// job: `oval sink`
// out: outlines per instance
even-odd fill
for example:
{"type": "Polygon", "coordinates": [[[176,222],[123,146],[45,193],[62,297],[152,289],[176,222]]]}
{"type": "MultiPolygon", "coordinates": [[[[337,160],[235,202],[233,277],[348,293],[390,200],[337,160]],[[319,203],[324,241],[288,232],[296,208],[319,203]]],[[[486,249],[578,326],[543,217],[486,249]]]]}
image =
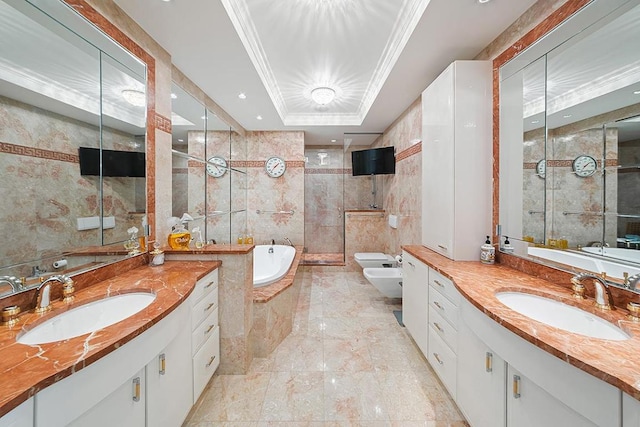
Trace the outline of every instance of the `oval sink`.
{"type": "Polygon", "coordinates": [[[530,318],[545,324],[570,332],[594,338],[620,341],[629,339],[630,335],[612,323],[576,307],[551,299],[521,292],[500,292],[495,294],[498,300],[511,309],[530,318]]]}
{"type": "Polygon", "coordinates": [[[86,304],[62,313],[38,325],[30,330],[21,332],[16,339],[18,343],[29,345],[36,345],[69,339],[101,329],[125,319],[135,314],[150,305],[156,298],[155,294],[143,292],[137,292],[112,296],[86,304]]]}

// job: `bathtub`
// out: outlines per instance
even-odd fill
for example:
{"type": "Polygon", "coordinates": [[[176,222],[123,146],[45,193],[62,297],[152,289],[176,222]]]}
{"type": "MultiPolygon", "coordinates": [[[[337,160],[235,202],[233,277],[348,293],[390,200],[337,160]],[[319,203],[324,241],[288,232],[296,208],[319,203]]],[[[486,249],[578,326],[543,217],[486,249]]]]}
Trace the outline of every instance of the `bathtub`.
{"type": "Polygon", "coordinates": [[[253,252],[253,282],[254,288],[268,285],[277,281],[286,275],[295,257],[296,251],[294,247],[283,245],[256,245],[253,252]],[[273,248],[273,253],[269,253],[269,248],[273,248]]]}

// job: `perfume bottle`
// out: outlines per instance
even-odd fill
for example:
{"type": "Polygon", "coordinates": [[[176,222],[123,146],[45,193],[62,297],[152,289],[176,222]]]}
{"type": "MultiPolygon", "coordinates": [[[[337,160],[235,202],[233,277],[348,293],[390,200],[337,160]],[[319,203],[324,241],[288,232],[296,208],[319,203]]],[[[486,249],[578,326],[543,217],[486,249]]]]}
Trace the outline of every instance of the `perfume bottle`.
{"type": "Polygon", "coordinates": [[[184,224],[180,223],[181,224],[176,225],[168,237],[168,242],[169,246],[173,249],[188,249],[191,238],[190,232],[186,229],[184,224]]]}
{"type": "Polygon", "coordinates": [[[192,233],[196,236],[195,239],[195,247],[199,249],[201,249],[204,247],[205,243],[203,239],[202,233],[199,227],[194,227],[192,231],[192,233]]]}

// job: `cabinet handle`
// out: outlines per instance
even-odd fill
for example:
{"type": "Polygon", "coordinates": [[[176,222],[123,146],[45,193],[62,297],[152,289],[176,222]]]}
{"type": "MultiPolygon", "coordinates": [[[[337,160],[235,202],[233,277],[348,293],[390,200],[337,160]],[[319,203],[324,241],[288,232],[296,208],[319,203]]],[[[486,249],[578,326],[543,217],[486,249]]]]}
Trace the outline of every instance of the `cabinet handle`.
{"type": "Polygon", "coordinates": [[[210,367],[213,362],[214,362],[215,358],[215,356],[212,356],[209,361],[206,365],[206,368],[210,367]]]}
{"type": "Polygon", "coordinates": [[[140,377],[137,377],[133,379],[133,401],[135,402],[139,402],[140,400],[141,387],[140,384],[140,377]]]}
{"type": "Polygon", "coordinates": [[[210,303],[204,310],[205,312],[211,309],[215,304],[216,303],[210,303]]]}
{"type": "Polygon", "coordinates": [[[206,289],[212,286],[212,284],[213,286],[215,282],[213,281],[204,286],[204,289],[206,289]]]}
{"type": "Polygon", "coordinates": [[[486,352],[485,365],[486,372],[488,373],[492,372],[492,360],[493,356],[491,352],[486,352]]]}
{"type": "Polygon", "coordinates": [[[438,247],[446,251],[447,250],[449,249],[445,246],[438,244],[438,247]]]}
{"type": "Polygon", "coordinates": [[[445,332],[441,326],[436,322],[433,323],[436,329],[442,333],[444,333],[445,332]]]}
{"type": "Polygon", "coordinates": [[[440,282],[439,281],[434,279],[434,283],[439,286],[439,287],[444,288],[444,285],[440,282]]]}
{"type": "Polygon", "coordinates": [[[443,361],[442,361],[437,353],[433,353],[434,356],[437,361],[440,365],[443,365],[443,361]]]}
{"type": "Polygon", "coordinates": [[[164,353],[159,355],[159,373],[160,375],[164,375],[165,373],[165,355],[164,353]]]}
{"type": "Polygon", "coordinates": [[[415,269],[415,265],[410,261],[407,261],[407,262],[411,267],[415,269]]]}
{"type": "Polygon", "coordinates": [[[205,335],[209,333],[215,326],[216,325],[210,325],[207,330],[204,331],[204,333],[205,335]]]}
{"type": "Polygon", "coordinates": [[[434,301],[434,305],[441,310],[443,310],[444,312],[444,307],[437,302],[439,301],[434,301]]]}
{"type": "Polygon", "coordinates": [[[517,399],[521,397],[520,390],[520,382],[521,378],[517,375],[513,375],[513,396],[516,400],[517,399]]]}

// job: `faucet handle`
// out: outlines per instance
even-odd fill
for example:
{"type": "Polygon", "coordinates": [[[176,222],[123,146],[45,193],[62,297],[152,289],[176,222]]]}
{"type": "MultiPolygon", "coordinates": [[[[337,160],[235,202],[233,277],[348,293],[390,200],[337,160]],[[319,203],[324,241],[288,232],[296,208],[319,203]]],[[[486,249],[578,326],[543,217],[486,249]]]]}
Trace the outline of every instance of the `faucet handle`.
{"type": "Polygon", "coordinates": [[[585,299],[586,297],[584,296],[585,288],[581,283],[576,283],[572,281],[572,289],[574,292],[572,296],[577,299],[585,299]]]}
{"type": "Polygon", "coordinates": [[[62,301],[67,304],[71,303],[75,299],[74,292],[75,292],[74,283],[72,279],[68,278],[68,279],[63,286],[62,292],[63,296],[62,301]]]}

